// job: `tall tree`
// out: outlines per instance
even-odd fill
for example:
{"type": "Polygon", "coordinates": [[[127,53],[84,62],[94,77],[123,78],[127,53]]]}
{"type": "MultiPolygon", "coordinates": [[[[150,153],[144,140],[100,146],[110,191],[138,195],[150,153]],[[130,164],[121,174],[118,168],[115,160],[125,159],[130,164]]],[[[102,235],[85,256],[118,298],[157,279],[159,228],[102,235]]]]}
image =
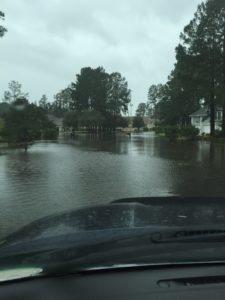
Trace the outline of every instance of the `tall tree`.
{"type": "Polygon", "coordinates": [[[8,91],[5,91],[4,94],[3,102],[7,102],[10,103],[14,102],[19,98],[23,97],[24,98],[28,98],[29,94],[27,93],[22,92],[22,86],[19,82],[15,81],[10,81],[8,85],[8,91]]]}
{"type": "Polygon", "coordinates": [[[182,45],[178,45],[176,49],[176,59],[177,61],[174,69],[169,76],[167,84],[160,90],[161,99],[163,99],[163,105],[161,105],[161,113],[164,107],[166,114],[164,114],[164,118],[173,124],[179,123],[179,125],[186,125],[189,121],[189,115],[194,111],[198,109],[201,96],[200,91],[200,84],[197,73],[196,68],[196,58],[191,56],[187,54],[185,49],[182,45]]]}
{"type": "MultiPolygon", "coordinates": [[[[0,37],[3,37],[7,30],[4,26],[0,25],[0,37]]],[[[0,20],[4,20],[5,19],[5,15],[1,10],[0,12],[0,20]]]]}
{"type": "Polygon", "coordinates": [[[145,124],[143,118],[140,116],[135,116],[133,120],[133,128],[138,128],[138,132],[140,129],[141,128],[145,127],[145,124]]]}
{"type": "Polygon", "coordinates": [[[121,76],[121,74],[117,72],[109,74],[101,67],[94,69],[89,67],[81,69],[81,73],[77,75],[76,82],[72,84],[72,98],[73,96],[72,106],[75,111],[82,113],[82,112],[93,111],[101,113],[105,120],[103,126],[105,127],[112,128],[116,126],[117,120],[121,115],[123,113],[127,112],[130,99],[130,91],[128,88],[128,84],[125,78],[121,76]]]}
{"type": "Polygon", "coordinates": [[[59,92],[54,96],[55,100],[55,102],[53,102],[53,109],[55,106],[55,109],[62,113],[62,114],[66,112],[70,111],[70,110],[73,106],[72,99],[73,89],[72,91],[72,86],[68,86],[68,87],[64,89],[59,92]]]}
{"type": "Polygon", "coordinates": [[[47,112],[48,108],[48,100],[46,95],[44,93],[38,103],[39,107],[40,107],[45,111],[47,112]]]}
{"type": "Polygon", "coordinates": [[[221,23],[221,5],[217,4],[221,1],[215,0],[207,0],[206,2],[199,5],[196,13],[193,19],[184,29],[184,31],[181,35],[182,40],[187,54],[197,58],[197,62],[196,66],[199,78],[201,78],[202,96],[210,108],[210,121],[211,135],[214,135],[215,131],[215,109],[218,90],[221,80],[221,38],[224,31],[224,22],[221,23]]]}
{"type": "Polygon", "coordinates": [[[157,104],[161,101],[162,101],[165,96],[165,86],[161,84],[157,84],[159,85],[151,85],[148,91],[148,101],[146,106],[147,110],[148,117],[149,116],[156,116],[156,110],[157,104]]]}
{"type": "Polygon", "coordinates": [[[108,75],[102,67],[95,69],[89,67],[85,67],[87,68],[82,68],[80,74],[77,74],[76,78],[76,82],[72,84],[73,90],[73,106],[76,111],[85,111],[91,109],[101,111],[105,111],[105,104],[107,92],[106,86],[108,75]]]}
{"type": "Polygon", "coordinates": [[[147,104],[145,103],[139,103],[138,107],[136,111],[136,115],[142,117],[144,117],[146,115],[147,111],[147,104]]]}
{"type": "Polygon", "coordinates": [[[109,78],[107,86],[107,110],[108,110],[115,116],[117,116],[128,111],[128,104],[129,104],[131,100],[130,96],[131,92],[128,88],[128,84],[125,78],[121,76],[121,74],[117,72],[116,72],[109,75],[109,78]]]}

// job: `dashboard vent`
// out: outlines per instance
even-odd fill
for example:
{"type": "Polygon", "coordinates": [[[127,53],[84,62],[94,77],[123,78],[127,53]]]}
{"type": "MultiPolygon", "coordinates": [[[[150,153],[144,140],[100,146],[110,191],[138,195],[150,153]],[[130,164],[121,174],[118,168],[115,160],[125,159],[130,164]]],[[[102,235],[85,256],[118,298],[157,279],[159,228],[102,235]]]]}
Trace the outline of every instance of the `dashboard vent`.
{"type": "Polygon", "coordinates": [[[195,230],[191,231],[181,231],[176,233],[176,237],[180,238],[181,237],[189,237],[198,236],[218,234],[224,234],[225,232],[225,230],[195,230]]]}
{"type": "Polygon", "coordinates": [[[178,279],[162,280],[158,281],[158,286],[162,288],[166,288],[183,286],[187,287],[199,285],[221,284],[225,284],[225,275],[223,276],[218,276],[200,277],[186,278],[178,279]]]}

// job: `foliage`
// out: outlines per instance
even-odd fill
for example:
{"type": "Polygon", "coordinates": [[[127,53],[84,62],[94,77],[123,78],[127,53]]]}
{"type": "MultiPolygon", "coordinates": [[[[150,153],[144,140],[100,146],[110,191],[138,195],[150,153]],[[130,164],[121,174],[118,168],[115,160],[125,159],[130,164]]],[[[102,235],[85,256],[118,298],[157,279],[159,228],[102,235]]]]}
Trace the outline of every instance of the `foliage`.
{"type": "Polygon", "coordinates": [[[126,80],[120,73],[116,72],[109,74],[101,67],[95,69],[88,67],[81,69],[80,74],[76,74],[76,82],[71,84],[66,88],[62,90],[54,96],[55,100],[51,103],[47,102],[47,98],[44,94],[39,102],[39,107],[43,108],[45,112],[52,114],[58,117],[63,117],[65,126],[75,128],[79,126],[86,126],[84,127],[96,126],[104,128],[113,129],[117,126],[118,120],[121,120],[121,114],[128,112],[128,105],[130,102],[130,91],[128,88],[128,84],[126,80]]]}
{"type": "MultiPolygon", "coordinates": [[[[1,25],[0,26],[0,37],[3,37],[4,35],[7,31],[7,29],[1,25]]],[[[0,12],[0,20],[3,20],[4,22],[5,17],[4,13],[1,11],[0,12]]]]}
{"type": "Polygon", "coordinates": [[[64,115],[63,122],[63,126],[66,128],[71,128],[76,129],[78,126],[78,114],[76,112],[70,111],[72,112],[68,112],[64,115]]]}
{"type": "Polygon", "coordinates": [[[198,136],[200,132],[199,129],[193,126],[183,126],[185,127],[181,127],[179,130],[179,135],[182,137],[186,137],[190,139],[194,139],[198,136]]]}
{"type": "Polygon", "coordinates": [[[38,103],[40,108],[42,108],[46,113],[48,110],[48,104],[47,97],[44,93],[39,101],[39,103],[38,103]]]}
{"type": "Polygon", "coordinates": [[[2,118],[0,118],[0,136],[2,131],[3,131],[5,124],[4,119],[2,118]]]}
{"type": "Polygon", "coordinates": [[[8,87],[8,91],[5,91],[4,94],[3,102],[11,103],[15,101],[16,101],[17,98],[22,98],[20,97],[28,98],[28,93],[26,93],[22,92],[22,86],[19,82],[12,80],[14,81],[9,82],[8,87]]]}
{"type": "Polygon", "coordinates": [[[72,106],[72,95],[73,91],[70,85],[68,87],[62,90],[54,96],[55,100],[52,104],[50,108],[51,112],[56,116],[58,117],[62,117],[66,112],[70,111],[70,110],[72,106]]]}
{"type": "Polygon", "coordinates": [[[195,57],[195,71],[200,83],[199,90],[202,98],[204,98],[206,104],[208,104],[210,108],[211,134],[214,135],[215,127],[215,108],[218,89],[225,84],[223,81],[224,73],[224,54],[225,32],[225,5],[224,1],[213,0],[209,0],[199,5],[196,13],[193,19],[184,29],[184,31],[181,35],[185,52],[194,59],[195,57]]]}
{"type": "Polygon", "coordinates": [[[156,116],[156,107],[159,102],[162,101],[163,98],[165,93],[164,88],[165,87],[161,84],[157,84],[159,85],[151,85],[148,91],[148,101],[146,105],[146,109],[148,117],[149,116],[156,116]]]}
{"type": "Polygon", "coordinates": [[[195,128],[195,127],[190,125],[181,127],[177,125],[158,125],[156,128],[156,133],[161,134],[165,134],[165,136],[171,140],[175,140],[179,138],[185,138],[189,140],[192,140],[196,138],[199,134],[199,129],[195,128]]]}
{"type": "Polygon", "coordinates": [[[82,68],[80,74],[76,74],[76,82],[72,84],[73,88],[73,106],[76,111],[80,112],[92,109],[100,111],[104,111],[105,100],[107,93],[106,87],[108,76],[103,68],[100,67],[96,69],[88,68],[82,68]]]}
{"type": "Polygon", "coordinates": [[[87,127],[88,129],[100,127],[104,125],[104,121],[105,121],[104,117],[100,112],[92,110],[88,110],[90,111],[85,111],[79,114],[78,121],[79,126],[83,127],[87,127]]]}
{"type": "Polygon", "coordinates": [[[133,127],[136,128],[140,129],[141,128],[145,127],[145,124],[143,118],[139,116],[135,116],[133,120],[133,127]]]}
{"type": "Polygon", "coordinates": [[[215,130],[215,137],[220,138],[224,138],[225,136],[223,131],[221,130],[215,130]]]}
{"type": "Polygon", "coordinates": [[[81,69],[81,73],[77,75],[76,82],[72,84],[72,103],[71,107],[76,111],[80,113],[84,113],[83,118],[88,110],[93,111],[100,113],[102,117],[104,117],[105,121],[100,120],[103,127],[115,128],[116,124],[117,117],[121,115],[122,112],[127,112],[130,99],[130,90],[128,89],[128,85],[124,77],[122,77],[120,73],[116,72],[111,74],[106,73],[102,66],[95,69],[89,67],[81,69]]]}
{"type": "Polygon", "coordinates": [[[148,99],[149,112],[162,121],[172,125],[179,124],[181,127],[188,123],[190,114],[200,108],[200,104],[203,103],[210,108],[211,133],[213,136],[215,129],[215,109],[216,105],[223,106],[224,115],[223,122],[224,132],[225,130],[225,99],[224,97],[225,87],[225,0],[207,0],[199,5],[193,18],[184,29],[180,36],[180,43],[176,48],[176,63],[165,85],[153,85],[149,88],[148,99]]]}
{"type": "Polygon", "coordinates": [[[136,111],[136,115],[142,117],[146,116],[146,115],[148,108],[146,103],[140,103],[138,106],[138,107],[136,111]]]}
{"type": "Polygon", "coordinates": [[[45,137],[50,135],[53,136],[53,131],[55,138],[57,130],[55,125],[48,120],[43,110],[35,105],[30,103],[24,98],[17,99],[11,106],[10,110],[5,116],[5,126],[3,130],[3,136],[8,142],[13,143],[21,143],[26,144],[40,138],[44,135],[45,137]]]}
{"type": "Polygon", "coordinates": [[[43,121],[41,132],[42,130],[42,139],[47,140],[53,140],[57,139],[59,132],[58,128],[56,127],[54,123],[46,119],[45,119],[44,123],[43,121]]]}
{"type": "Polygon", "coordinates": [[[125,78],[121,76],[121,74],[117,72],[116,72],[109,75],[107,85],[106,84],[107,93],[105,101],[105,105],[106,103],[105,109],[110,112],[111,112],[112,115],[120,115],[121,112],[126,113],[128,110],[128,105],[130,102],[130,91],[128,88],[128,84],[125,78]]]}
{"type": "Polygon", "coordinates": [[[164,130],[165,136],[171,140],[174,140],[178,138],[179,134],[179,127],[174,125],[175,126],[168,126],[170,125],[166,126],[165,125],[164,130]]]}
{"type": "Polygon", "coordinates": [[[0,117],[3,117],[9,110],[10,109],[10,105],[8,103],[4,102],[3,102],[1,103],[0,104],[0,117]]]}
{"type": "Polygon", "coordinates": [[[120,116],[118,116],[116,122],[116,127],[118,127],[127,128],[129,124],[127,123],[129,123],[127,118],[120,116]]]}

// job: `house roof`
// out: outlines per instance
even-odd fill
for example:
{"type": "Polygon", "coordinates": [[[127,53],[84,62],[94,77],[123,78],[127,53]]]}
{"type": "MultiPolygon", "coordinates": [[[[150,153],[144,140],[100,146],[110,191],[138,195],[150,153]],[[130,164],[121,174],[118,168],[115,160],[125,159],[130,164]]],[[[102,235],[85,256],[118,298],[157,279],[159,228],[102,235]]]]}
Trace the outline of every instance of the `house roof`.
{"type": "Polygon", "coordinates": [[[56,117],[53,115],[48,114],[47,116],[49,120],[53,122],[56,126],[62,126],[63,124],[63,118],[60,118],[56,117]]]}
{"type": "MultiPolygon", "coordinates": [[[[201,108],[195,112],[190,115],[190,117],[207,117],[209,114],[209,108],[205,107],[204,107],[202,108],[201,108]]],[[[218,106],[215,108],[216,112],[221,111],[222,111],[222,107],[218,106]]]]}
{"type": "Polygon", "coordinates": [[[206,108],[200,108],[200,109],[190,115],[190,117],[206,117],[208,114],[207,110],[208,112],[208,109],[206,108]]]}

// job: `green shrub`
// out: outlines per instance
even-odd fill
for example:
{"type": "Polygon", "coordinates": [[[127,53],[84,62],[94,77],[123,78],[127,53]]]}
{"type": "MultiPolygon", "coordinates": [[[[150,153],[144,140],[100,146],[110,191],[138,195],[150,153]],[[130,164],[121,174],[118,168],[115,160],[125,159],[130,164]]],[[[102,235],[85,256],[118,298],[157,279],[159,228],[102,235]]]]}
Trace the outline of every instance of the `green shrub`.
{"type": "Polygon", "coordinates": [[[214,136],[218,138],[224,138],[224,134],[222,130],[215,130],[215,132],[214,136]]]}
{"type": "Polygon", "coordinates": [[[55,128],[46,128],[43,133],[43,139],[48,140],[54,140],[58,138],[59,131],[57,127],[55,128]]]}
{"type": "Polygon", "coordinates": [[[179,135],[183,137],[186,137],[192,139],[196,138],[199,134],[199,129],[193,126],[186,126],[179,129],[179,135]]]}
{"type": "Polygon", "coordinates": [[[157,134],[160,134],[165,133],[165,126],[156,125],[154,129],[157,134]]]}
{"type": "Polygon", "coordinates": [[[195,139],[199,134],[199,129],[195,128],[196,127],[190,126],[180,127],[176,125],[169,125],[165,126],[157,126],[155,131],[159,134],[164,133],[166,137],[172,140],[179,138],[195,139]]]}
{"type": "Polygon", "coordinates": [[[178,126],[177,126],[167,125],[169,126],[165,126],[164,129],[165,136],[171,140],[177,139],[179,135],[179,130],[178,126]]]}

